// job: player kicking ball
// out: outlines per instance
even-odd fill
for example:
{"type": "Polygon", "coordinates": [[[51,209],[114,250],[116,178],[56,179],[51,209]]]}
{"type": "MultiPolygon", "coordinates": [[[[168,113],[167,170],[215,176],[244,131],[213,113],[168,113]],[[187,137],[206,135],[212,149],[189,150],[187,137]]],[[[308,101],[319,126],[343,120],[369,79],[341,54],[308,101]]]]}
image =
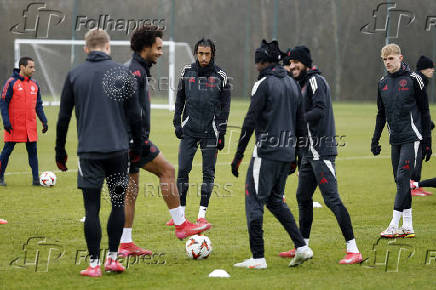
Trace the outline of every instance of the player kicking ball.
{"type": "Polygon", "coordinates": [[[380,235],[387,238],[405,237],[410,238],[415,237],[412,220],[412,201],[410,185],[411,175],[415,167],[420,145],[422,146],[422,158],[428,161],[432,155],[431,144],[431,122],[427,95],[422,78],[418,74],[411,72],[403,60],[400,47],[394,43],[384,46],[381,50],[381,57],[388,73],[378,82],[378,95],[377,99],[378,111],[375,128],[371,144],[371,150],[374,156],[379,155],[381,151],[379,139],[387,121],[389,132],[389,141],[391,145],[391,157],[394,177],[396,184],[397,192],[395,198],[392,220],[389,225],[380,235]],[[403,220],[403,226],[399,227],[401,216],[403,220]]]}
{"type": "Polygon", "coordinates": [[[245,206],[251,253],[252,257],[242,262],[233,265],[236,267],[254,269],[267,269],[267,264],[264,255],[263,224],[263,217],[265,205],[282,225],[292,240],[296,248],[296,254],[289,264],[290,268],[299,265],[313,257],[313,252],[306,244],[296,224],[293,216],[283,198],[286,181],[290,173],[295,172],[296,162],[295,142],[288,141],[304,136],[303,100],[297,84],[278,63],[281,55],[277,41],[269,43],[263,40],[261,46],[255,51],[255,59],[256,67],[259,72],[258,80],[253,86],[250,105],[243,124],[238,144],[238,148],[231,166],[233,175],[238,176],[238,169],[251,136],[255,130],[256,143],[246,177],[245,194],[245,206]],[[287,139],[283,144],[277,144],[277,140],[287,139]]]}
{"type": "MultiPolygon", "coordinates": [[[[336,133],[334,115],[331,99],[329,85],[317,69],[313,69],[310,51],[306,46],[298,46],[289,51],[290,69],[294,78],[299,82],[304,101],[305,135],[305,147],[301,149],[303,157],[299,166],[299,181],[296,195],[299,209],[299,220],[300,230],[308,246],[313,219],[313,195],[317,187],[319,187],[325,203],[335,216],[346,242],[347,255],[338,262],[342,264],[354,264],[362,262],[362,256],[358,249],[354,236],[351,220],[347,209],[342,202],[338,191],[335,167],[335,159],[337,154],[336,143],[336,133]]],[[[278,254],[283,257],[294,257],[296,253],[295,249],[278,254]]]]}
{"type": "Polygon", "coordinates": [[[180,205],[180,199],[175,180],[175,169],[165,158],[156,145],[149,140],[150,130],[150,118],[151,114],[150,103],[150,96],[148,78],[151,77],[150,69],[153,64],[156,64],[159,57],[163,55],[163,50],[162,31],[156,30],[155,26],[144,26],[137,29],[133,34],[131,38],[131,48],[134,52],[132,57],[128,64],[129,69],[135,77],[137,88],[135,92],[139,101],[142,117],[143,137],[146,141],[143,145],[142,154],[139,159],[131,163],[129,171],[129,186],[126,194],[125,213],[126,217],[119,252],[121,256],[136,255],[152,255],[151,251],[136,246],[132,239],[132,232],[135,210],[136,199],[138,195],[139,175],[139,171],[141,168],[156,175],[159,179],[162,195],[168,207],[175,226],[175,233],[178,239],[183,239],[192,235],[198,234],[210,228],[210,224],[205,224],[199,225],[190,223],[185,217],[184,211],[180,205]]]}

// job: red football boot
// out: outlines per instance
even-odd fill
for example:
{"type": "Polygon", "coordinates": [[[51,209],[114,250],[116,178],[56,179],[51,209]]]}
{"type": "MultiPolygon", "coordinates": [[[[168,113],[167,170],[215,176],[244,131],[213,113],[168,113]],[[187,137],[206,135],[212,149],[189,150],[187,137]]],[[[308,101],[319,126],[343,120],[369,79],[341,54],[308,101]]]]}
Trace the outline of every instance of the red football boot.
{"type": "Polygon", "coordinates": [[[4,219],[0,219],[0,224],[8,224],[8,221],[4,219]]]}
{"type": "Polygon", "coordinates": [[[120,243],[120,245],[118,251],[118,255],[122,257],[133,256],[137,256],[146,255],[150,256],[152,255],[152,251],[151,250],[143,249],[135,245],[134,242],[129,242],[131,243],[120,243]]]}
{"type": "Polygon", "coordinates": [[[296,252],[295,248],[293,249],[292,249],[286,252],[283,252],[279,253],[279,256],[285,258],[294,258],[295,256],[295,250],[296,252]]]}
{"type": "Polygon", "coordinates": [[[175,233],[177,238],[182,239],[186,238],[186,237],[198,234],[207,230],[210,229],[211,225],[209,224],[193,224],[187,220],[182,224],[180,225],[175,225],[175,233]]]}
{"type": "Polygon", "coordinates": [[[104,267],[106,272],[115,272],[120,273],[125,271],[125,269],[123,265],[116,260],[111,259],[113,258],[107,257],[106,260],[104,267]]]}
{"type": "Polygon", "coordinates": [[[100,265],[95,266],[97,267],[92,267],[90,266],[85,270],[80,271],[80,275],[82,276],[97,277],[101,277],[102,275],[100,265]]]}
{"type": "Polygon", "coordinates": [[[345,257],[339,261],[339,264],[354,264],[361,263],[363,260],[361,253],[347,253],[345,257]]]}
{"type": "Polygon", "coordinates": [[[199,225],[208,225],[212,226],[211,225],[206,219],[207,218],[198,218],[196,224],[199,225]]]}

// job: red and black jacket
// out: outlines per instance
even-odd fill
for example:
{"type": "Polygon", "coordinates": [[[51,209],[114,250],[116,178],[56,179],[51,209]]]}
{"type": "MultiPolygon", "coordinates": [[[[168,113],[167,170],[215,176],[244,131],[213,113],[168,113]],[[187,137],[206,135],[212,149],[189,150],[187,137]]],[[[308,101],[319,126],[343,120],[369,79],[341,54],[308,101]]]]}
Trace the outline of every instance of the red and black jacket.
{"type": "Polygon", "coordinates": [[[47,121],[43,108],[43,103],[40,92],[40,88],[37,82],[30,78],[21,76],[18,69],[14,69],[12,75],[8,80],[3,88],[0,102],[0,106],[4,127],[12,127],[11,133],[8,133],[5,129],[4,136],[4,142],[36,142],[38,137],[36,115],[44,125],[47,121]]]}

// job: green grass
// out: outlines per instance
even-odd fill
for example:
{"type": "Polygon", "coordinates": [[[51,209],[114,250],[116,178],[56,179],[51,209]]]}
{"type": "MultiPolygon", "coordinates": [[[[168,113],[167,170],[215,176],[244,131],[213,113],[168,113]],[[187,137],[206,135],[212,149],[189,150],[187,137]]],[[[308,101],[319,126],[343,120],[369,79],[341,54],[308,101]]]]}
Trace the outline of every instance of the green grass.
{"type": "MultiPolygon", "coordinates": [[[[268,270],[258,271],[232,268],[232,264],[250,256],[244,206],[244,178],[253,144],[252,140],[240,169],[241,176],[238,180],[231,175],[230,164],[240,132],[235,129],[227,135],[226,148],[219,154],[216,173],[216,183],[222,187],[226,184],[228,190],[213,194],[207,217],[214,226],[207,234],[213,243],[214,250],[209,259],[200,261],[189,260],[184,253],[184,243],[176,239],[172,229],[163,225],[170,218],[165,204],[157,192],[151,192],[150,188],[157,185],[157,178],[142,170],[140,180],[140,195],[137,202],[133,237],[136,243],[162,255],[160,259],[133,264],[123,275],[105,275],[99,279],[81,278],[78,272],[86,266],[85,262],[75,265],[76,251],[86,249],[82,224],[78,221],[84,214],[81,192],[76,189],[76,132],[74,119],[68,135],[67,150],[69,154],[67,174],[58,172],[54,160],[55,127],[58,107],[45,108],[49,121],[48,135],[40,135],[38,146],[40,172],[50,170],[57,173],[57,185],[52,188],[36,188],[31,186],[31,176],[24,144],[18,144],[11,158],[5,178],[9,186],[0,189],[0,218],[6,218],[10,224],[0,226],[0,288],[32,288],[49,289],[72,288],[155,288],[280,289],[290,288],[331,289],[386,288],[396,286],[426,289],[435,288],[436,260],[425,266],[427,250],[436,250],[436,217],[435,213],[436,196],[413,198],[415,239],[397,240],[395,246],[381,240],[377,248],[377,263],[390,250],[388,273],[383,265],[374,265],[373,245],[377,242],[379,233],[387,226],[391,218],[395,189],[389,156],[390,150],[387,141],[387,132],[383,135],[381,156],[372,159],[369,150],[376,112],[376,104],[338,103],[334,105],[338,135],[345,135],[346,146],[340,147],[337,163],[337,173],[340,194],[351,215],[358,246],[370,263],[363,265],[338,265],[338,260],[344,256],[345,244],[333,215],[324,205],[318,190],[313,199],[322,203],[324,208],[314,209],[314,220],[310,245],[314,251],[314,258],[300,267],[287,268],[289,261],[278,257],[276,253],[292,248],[291,241],[275,218],[266,209],[264,223],[265,252],[268,265],[268,270]],[[22,257],[17,263],[23,265],[23,245],[29,237],[44,236],[48,243],[60,245],[66,251],[60,259],[49,263],[47,272],[43,272],[48,254],[41,245],[40,272],[31,265],[20,267],[8,265],[17,257],[22,257]],[[230,279],[207,278],[213,269],[224,269],[230,273],[230,279]],[[403,248],[396,273],[395,266],[400,242],[403,248]],[[413,251],[413,257],[406,258],[413,251]]],[[[152,139],[172,164],[177,164],[178,141],[173,134],[171,112],[155,109],[152,113],[152,139]]],[[[248,102],[234,101],[229,121],[231,125],[240,126],[248,106],[248,102]]],[[[298,213],[295,197],[297,179],[294,174],[288,180],[286,191],[287,202],[297,219],[298,213]]],[[[192,189],[188,198],[187,217],[195,221],[200,198],[192,189]]],[[[105,199],[102,203],[101,218],[103,226],[102,247],[107,248],[105,225],[111,205],[105,199]]],[[[201,154],[196,154],[190,182],[201,184],[201,154]]],[[[433,160],[424,166],[423,177],[435,177],[436,164],[433,160]]],[[[35,245],[28,249],[28,263],[35,254],[35,245]]],[[[52,258],[59,252],[53,249],[52,258]]]]}

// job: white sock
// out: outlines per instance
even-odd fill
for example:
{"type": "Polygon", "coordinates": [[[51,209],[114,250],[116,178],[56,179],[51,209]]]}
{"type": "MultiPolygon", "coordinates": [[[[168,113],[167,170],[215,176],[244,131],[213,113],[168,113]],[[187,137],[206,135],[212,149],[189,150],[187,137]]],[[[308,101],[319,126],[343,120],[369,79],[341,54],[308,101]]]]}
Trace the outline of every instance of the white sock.
{"type": "Polygon", "coordinates": [[[198,215],[198,219],[203,218],[205,218],[207,209],[207,207],[200,206],[199,209],[198,215]]]}
{"type": "Polygon", "coordinates": [[[301,247],[296,248],[296,252],[299,252],[304,251],[310,248],[306,245],[301,247]]]}
{"type": "Polygon", "coordinates": [[[94,268],[99,265],[100,265],[100,259],[90,259],[90,265],[93,269],[94,268]]]}
{"type": "Polygon", "coordinates": [[[123,228],[123,232],[121,238],[120,243],[129,243],[133,242],[132,237],[132,228],[123,228]]]}
{"type": "Polygon", "coordinates": [[[403,227],[410,229],[413,229],[412,218],[412,208],[408,209],[404,209],[403,212],[403,227]]]}
{"type": "Polygon", "coordinates": [[[180,205],[179,207],[171,209],[169,209],[170,214],[173,219],[175,225],[179,225],[183,224],[186,220],[185,217],[184,210],[180,205]]]}
{"type": "Polygon", "coordinates": [[[186,206],[181,206],[184,216],[185,214],[185,212],[186,206]]]}
{"type": "Polygon", "coordinates": [[[413,184],[416,189],[419,188],[419,182],[413,182],[413,184]]]}
{"type": "Polygon", "coordinates": [[[266,261],[264,257],[262,258],[253,258],[254,262],[257,263],[266,263],[266,261]]]}
{"type": "Polygon", "coordinates": [[[116,252],[108,252],[107,254],[107,258],[113,258],[111,259],[116,260],[118,256],[118,253],[116,252]]]}
{"type": "Polygon", "coordinates": [[[390,227],[391,226],[398,228],[399,226],[399,222],[402,215],[402,212],[394,210],[393,211],[393,217],[390,223],[390,227]]]}
{"type": "Polygon", "coordinates": [[[309,245],[309,237],[308,239],[304,239],[305,242],[308,247],[309,245]]]}
{"type": "Polygon", "coordinates": [[[355,239],[353,239],[346,242],[347,249],[347,253],[359,253],[355,239]]]}

